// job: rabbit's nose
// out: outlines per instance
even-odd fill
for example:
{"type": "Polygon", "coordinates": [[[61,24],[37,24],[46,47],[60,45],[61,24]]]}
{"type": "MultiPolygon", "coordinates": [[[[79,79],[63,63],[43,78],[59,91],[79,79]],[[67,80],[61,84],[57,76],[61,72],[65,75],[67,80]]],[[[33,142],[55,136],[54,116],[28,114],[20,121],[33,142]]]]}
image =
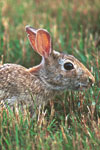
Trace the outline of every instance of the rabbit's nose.
{"type": "Polygon", "coordinates": [[[89,82],[92,86],[94,84],[95,80],[95,79],[92,74],[89,78],[89,82]]]}

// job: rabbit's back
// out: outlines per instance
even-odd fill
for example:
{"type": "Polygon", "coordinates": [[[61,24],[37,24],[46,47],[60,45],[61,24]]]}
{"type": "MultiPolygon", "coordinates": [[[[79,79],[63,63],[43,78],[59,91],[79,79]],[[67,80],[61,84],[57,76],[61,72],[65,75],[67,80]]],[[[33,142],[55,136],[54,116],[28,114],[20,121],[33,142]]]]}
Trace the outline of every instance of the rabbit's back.
{"type": "Polygon", "coordinates": [[[13,64],[5,64],[1,66],[0,67],[0,102],[6,103],[6,102],[11,105],[16,101],[19,100],[17,101],[24,100],[26,97],[27,99],[28,101],[31,97],[29,93],[30,91],[31,93],[29,86],[30,88],[31,78],[30,74],[27,69],[19,65],[13,64]]]}

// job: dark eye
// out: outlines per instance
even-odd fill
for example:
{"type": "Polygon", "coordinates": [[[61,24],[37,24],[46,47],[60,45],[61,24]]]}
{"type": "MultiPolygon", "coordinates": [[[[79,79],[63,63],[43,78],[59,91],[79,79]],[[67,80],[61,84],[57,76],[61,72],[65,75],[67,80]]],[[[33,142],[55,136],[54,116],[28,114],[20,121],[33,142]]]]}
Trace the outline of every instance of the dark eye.
{"type": "Polygon", "coordinates": [[[71,70],[75,68],[74,67],[72,63],[68,62],[64,64],[64,68],[67,70],[71,70]]]}

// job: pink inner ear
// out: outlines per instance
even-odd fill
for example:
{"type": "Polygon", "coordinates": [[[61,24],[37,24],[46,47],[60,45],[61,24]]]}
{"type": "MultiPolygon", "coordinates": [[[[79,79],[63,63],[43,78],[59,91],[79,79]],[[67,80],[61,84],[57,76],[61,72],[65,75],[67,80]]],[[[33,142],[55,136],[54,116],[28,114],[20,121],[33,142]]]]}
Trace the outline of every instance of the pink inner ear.
{"type": "Polygon", "coordinates": [[[27,26],[26,27],[26,32],[28,33],[28,37],[31,45],[34,50],[36,51],[35,41],[36,37],[36,30],[31,27],[27,26]]]}
{"type": "Polygon", "coordinates": [[[31,33],[31,35],[28,35],[28,37],[30,41],[30,43],[32,47],[36,52],[37,50],[36,51],[35,40],[35,35],[34,37],[31,33]]]}
{"type": "Polygon", "coordinates": [[[46,58],[50,55],[51,51],[51,39],[49,33],[46,31],[41,29],[37,31],[36,38],[36,45],[37,51],[40,55],[45,57],[46,58]]]}

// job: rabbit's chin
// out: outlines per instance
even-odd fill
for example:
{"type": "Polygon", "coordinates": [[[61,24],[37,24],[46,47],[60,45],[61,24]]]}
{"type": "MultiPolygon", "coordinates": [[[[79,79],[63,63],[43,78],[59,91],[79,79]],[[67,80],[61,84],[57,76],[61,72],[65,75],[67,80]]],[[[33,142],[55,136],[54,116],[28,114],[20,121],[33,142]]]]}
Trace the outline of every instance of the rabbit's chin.
{"type": "Polygon", "coordinates": [[[81,91],[85,90],[89,88],[87,85],[80,85],[71,87],[67,86],[62,86],[64,87],[56,86],[50,86],[51,91],[52,90],[61,91],[67,90],[68,92],[69,90],[76,91],[81,91]]]}
{"type": "Polygon", "coordinates": [[[80,91],[82,91],[86,90],[92,86],[90,85],[81,83],[75,86],[66,87],[68,86],[66,86],[65,90],[80,91]]]}
{"type": "Polygon", "coordinates": [[[87,89],[89,86],[86,84],[80,83],[76,85],[68,85],[70,84],[61,86],[59,85],[51,84],[47,82],[45,81],[47,80],[42,80],[45,85],[45,87],[51,90],[60,91],[68,90],[77,91],[81,91],[87,89]]]}
{"type": "Polygon", "coordinates": [[[80,84],[72,88],[72,90],[81,91],[88,89],[90,87],[88,85],[80,83],[80,84]]]}

